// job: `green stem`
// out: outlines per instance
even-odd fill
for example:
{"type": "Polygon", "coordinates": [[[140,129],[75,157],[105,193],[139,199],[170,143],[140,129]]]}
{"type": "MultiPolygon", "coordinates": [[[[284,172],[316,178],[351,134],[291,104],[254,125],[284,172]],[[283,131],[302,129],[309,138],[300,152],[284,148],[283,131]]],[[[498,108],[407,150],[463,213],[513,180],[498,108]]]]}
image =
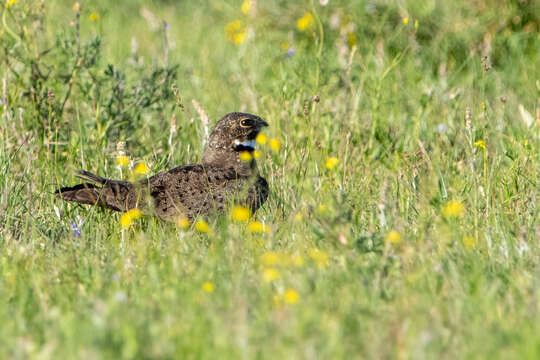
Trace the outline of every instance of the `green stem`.
{"type": "Polygon", "coordinates": [[[317,53],[316,77],[315,90],[317,91],[319,86],[320,70],[321,57],[322,55],[324,40],[324,31],[322,23],[316,9],[315,5],[314,0],[311,0],[311,5],[313,14],[317,23],[319,32],[319,41],[317,53]]]}
{"type": "Polygon", "coordinates": [[[13,37],[13,38],[19,42],[21,42],[21,38],[8,26],[6,17],[8,12],[8,8],[3,11],[2,18],[2,23],[7,33],[13,37]]]}

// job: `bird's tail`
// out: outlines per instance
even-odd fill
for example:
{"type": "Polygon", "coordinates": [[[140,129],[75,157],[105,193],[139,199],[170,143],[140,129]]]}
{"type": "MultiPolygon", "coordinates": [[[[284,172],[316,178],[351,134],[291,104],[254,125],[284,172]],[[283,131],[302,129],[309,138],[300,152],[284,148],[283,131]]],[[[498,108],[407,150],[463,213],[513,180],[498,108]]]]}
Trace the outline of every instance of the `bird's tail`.
{"type": "Polygon", "coordinates": [[[128,182],[111,180],[103,178],[86,171],[77,171],[76,176],[89,182],[69,187],[63,187],[56,191],[56,197],[63,200],[75,202],[83,204],[103,206],[116,211],[125,211],[136,206],[136,198],[132,184],[128,182]]]}
{"type": "Polygon", "coordinates": [[[77,202],[82,204],[95,205],[100,205],[100,188],[90,183],[85,183],[70,187],[63,187],[57,190],[55,194],[57,198],[67,201],[77,202]]]}
{"type": "Polygon", "coordinates": [[[100,177],[94,174],[87,171],[75,171],[75,176],[83,180],[89,181],[89,182],[93,183],[97,183],[103,185],[107,184],[110,180],[100,177]]]}

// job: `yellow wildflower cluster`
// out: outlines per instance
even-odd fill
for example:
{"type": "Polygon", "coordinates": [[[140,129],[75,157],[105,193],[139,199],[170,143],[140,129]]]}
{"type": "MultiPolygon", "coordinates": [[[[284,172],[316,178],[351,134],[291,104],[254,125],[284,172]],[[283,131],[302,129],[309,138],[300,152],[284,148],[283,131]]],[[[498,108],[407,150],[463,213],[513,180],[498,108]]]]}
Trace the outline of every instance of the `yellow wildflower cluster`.
{"type": "Polygon", "coordinates": [[[285,302],[290,304],[294,304],[298,303],[300,299],[300,295],[299,294],[296,290],[292,289],[286,289],[284,293],[283,298],[285,302]]]}
{"type": "Polygon", "coordinates": [[[140,162],[134,167],[133,172],[134,175],[144,175],[148,173],[149,169],[145,162],[140,162]]]}
{"type": "Polygon", "coordinates": [[[293,305],[298,303],[300,301],[300,297],[299,293],[295,290],[291,288],[284,290],[283,294],[275,294],[272,299],[275,306],[279,308],[283,307],[284,304],[289,304],[293,305]]]}
{"type": "MultiPolygon", "coordinates": [[[[239,206],[239,205],[232,208],[230,212],[230,217],[236,222],[248,222],[251,217],[251,213],[250,209],[244,206],[239,206]]],[[[268,233],[270,228],[266,225],[258,221],[250,221],[247,226],[247,230],[252,233],[268,233]]]]}
{"type": "Polygon", "coordinates": [[[128,166],[130,162],[130,158],[127,156],[123,155],[116,157],[116,162],[118,167],[128,167],[128,166]]]}
{"type": "Polygon", "coordinates": [[[311,13],[310,12],[306,12],[303,17],[299,18],[297,22],[297,27],[300,31],[304,31],[313,24],[314,20],[314,19],[311,13]]]}
{"type": "Polygon", "coordinates": [[[486,149],[486,145],[484,141],[482,140],[479,140],[475,141],[473,145],[478,148],[486,149]]]}
{"type": "MultiPolygon", "coordinates": [[[[255,139],[256,142],[261,145],[265,145],[268,144],[270,149],[275,152],[277,152],[280,150],[281,144],[279,140],[275,138],[268,139],[268,138],[265,134],[259,133],[255,139]]],[[[256,148],[253,152],[243,151],[239,154],[240,160],[248,162],[254,159],[260,159],[262,156],[262,152],[256,148]]]]}
{"type": "MultiPolygon", "coordinates": [[[[239,45],[245,42],[247,38],[248,31],[246,26],[243,21],[239,19],[240,20],[231,21],[225,25],[225,34],[227,41],[239,45]]],[[[244,0],[241,5],[240,9],[243,14],[247,16],[251,14],[254,4],[254,0],[244,0]]]]}
{"type": "Polygon", "coordinates": [[[226,37],[228,41],[238,45],[242,44],[246,40],[247,34],[247,29],[241,20],[237,20],[227,23],[225,26],[225,31],[226,37]]]}
{"type": "MultiPolygon", "coordinates": [[[[408,25],[409,23],[409,19],[408,17],[404,17],[402,20],[404,25],[408,25]]],[[[417,30],[419,26],[419,22],[420,21],[416,20],[414,22],[414,29],[417,30]]]]}
{"type": "Polygon", "coordinates": [[[386,240],[387,241],[391,243],[399,243],[401,240],[401,236],[398,231],[392,230],[387,233],[385,238],[386,240]]]}
{"type": "Polygon", "coordinates": [[[263,274],[262,276],[264,281],[269,282],[274,281],[272,280],[278,279],[280,275],[277,269],[273,268],[266,268],[263,270],[263,274]]]}
{"type": "MultiPolygon", "coordinates": [[[[259,133],[255,139],[256,142],[261,145],[265,145],[268,143],[269,146],[272,151],[277,152],[280,150],[281,144],[279,140],[275,138],[268,139],[268,138],[265,134],[259,133]]],[[[262,154],[259,150],[255,150],[253,153],[253,157],[258,158],[260,158],[262,154]]]]}
{"type": "Polygon", "coordinates": [[[5,7],[6,9],[10,7],[11,6],[15,5],[18,1],[19,0],[6,0],[5,5],[5,7]]]}
{"type": "Polygon", "coordinates": [[[254,233],[269,233],[270,229],[269,229],[268,225],[262,223],[258,221],[253,221],[249,223],[247,228],[249,232],[254,233]]]}
{"type": "Polygon", "coordinates": [[[281,147],[280,141],[277,139],[273,138],[269,140],[269,145],[271,150],[275,152],[278,152],[280,149],[280,145],[281,147]]]}
{"type": "Polygon", "coordinates": [[[132,224],[134,220],[139,218],[143,215],[142,214],[140,210],[136,208],[129,210],[121,215],[120,219],[120,223],[123,229],[128,228],[132,224]]]}
{"type": "Polygon", "coordinates": [[[233,220],[239,222],[246,222],[250,219],[251,214],[250,210],[246,207],[242,206],[236,206],[232,208],[230,215],[233,220]]]}
{"type": "Polygon", "coordinates": [[[246,151],[242,151],[239,156],[240,160],[245,161],[247,162],[252,160],[253,157],[252,156],[250,152],[246,151]]]}
{"type": "Polygon", "coordinates": [[[249,15],[251,11],[252,4],[252,0],[244,0],[241,6],[241,12],[245,15],[249,15]]]}
{"type": "Polygon", "coordinates": [[[476,239],[474,237],[470,236],[467,236],[463,238],[463,246],[464,244],[465,248],[470,249],[476,247],[477,243],[476,239]]]}
{"type": "Polygon", "coordinates": [[[445,206],[442,211],[443,215],[448,218],[455,217],[463,217],[465,212],[464,206],[463,205],[460,201],[452,200],[445,205],[445,206]]]}
{"type": "Polygon", "coordinates": [[[202,289],[204,292],[211,293],[214,291],[214,284],[211,282],[207,281],[202,284],[202,289]]]}
{"type": "Polygon", "coordinates": [[[267,136],[262,133],[260,133],[255,137],[256,142],[262,145],[266,144],[267,142],[267,136]]]}
{"type": "Polygon", "coordinates": [[[336,157],[328,157],[325,164],[325,167],[330,170],[331,169],[332,169],[339,163],[339,159],[336,157]]]}
{"type": "Polygon", "coordinates": [[[89,15],[89,20],[92,21],[96,21],[100,19],[100,15],[98,13],[94,12],[89,15]]]}
{"type": "Polygon", "coordinates": [[[205,234],[211,233],[211,229],[209,225],[206,221],[202,220],[199,220],[195,222],[195,230],[201,233],[207,233],[205,234]]]}

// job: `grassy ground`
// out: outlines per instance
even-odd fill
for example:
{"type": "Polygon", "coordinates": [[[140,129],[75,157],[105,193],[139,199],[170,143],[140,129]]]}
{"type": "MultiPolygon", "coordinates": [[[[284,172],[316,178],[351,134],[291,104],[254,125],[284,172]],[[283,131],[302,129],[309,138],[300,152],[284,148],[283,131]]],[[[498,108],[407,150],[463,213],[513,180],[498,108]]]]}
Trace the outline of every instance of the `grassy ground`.
{"type": "Polygon", "coordinates": [[[67,1],[10,0],[1,10],[0,230],[0,359],[232,358],[302,359],[373,358],[451,359],[462,358],[537,359],[540,355],[540,217],[539,213],[540,129],[540,7],[536,1],[349,1],[251,1],[114,1],[84,1],[78,7],[67,1]],[[76,184],[72,171],[83,168],[112,178],[131,177],[129,168],[117,167],[118,143],[124,141],[131,160],[148,164],[151,173],[199,160],[206,129],[203,112],[209,116],[210,126],[225,113],[240,110],[256,113],[272,124],[265,135],[279,140],[280,148],[263,145],[258,167],[270,183],[272,195],[253,221],[263,222],[270,230],[262,234],[226,217],[208,219],[209,233],[143,217],[125,230],[120,226],[119,214],[60,202],[52,194],[59,185],[76,184]]]}

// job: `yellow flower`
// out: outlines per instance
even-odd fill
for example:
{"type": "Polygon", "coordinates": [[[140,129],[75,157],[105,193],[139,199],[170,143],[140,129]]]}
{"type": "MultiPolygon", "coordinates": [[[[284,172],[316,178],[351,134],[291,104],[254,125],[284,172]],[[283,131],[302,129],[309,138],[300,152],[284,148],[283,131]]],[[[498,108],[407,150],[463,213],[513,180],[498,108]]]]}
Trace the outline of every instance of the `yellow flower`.
{"type": "Polygon", "coordinates": [[[267,136],[261,133],[260,133],[255,137],[256,142],[262,145],[266,144],[267,140],[267,136]]]}
{"type": "Polygon", "coordinates": [[[302,18],[298,19],[297,24],[297,26],[300,31],[304,31],[305,30],[312,24],[314,20],[312,14],[308,12],[306,12],[302,18]]]}
{"type": "Polygon", "coordinates": [[[148,168],[146,164],[147,163],[141,162],[137,164],[133,170],[133,173],[137,175],[143,175],[147,174],[149,169],[148,168]]]}
{"type": "Polygon", "coordinates": [[[248,226],[248,230],[252,233],[267,233],[270,231],[269,230],[268,226],[258,221],[252,221],[254,222],[250,222],[248,226]]]}
{"type": "Polygon", "coordinates": [[[249,220],[251,213],[250,215],[250,211],[247,207],[241,206],[236,206],[232,209],[231,214],[231,218],[235,221],[240,222],[244,222],[249,220]]]}
{"type": "Polygon", "coordinates": [[[486,149],[486,146],[484,141],[482,140],[478,140],[472,144],[476,147],[484,149],[486,149]]]}
{"type": "Polygon", "coordinates": [[[269,145],[271,149],[272,150],[276,152],[279,151],[281,145],[279,140],[274,138],[273,138],[269,140],[269,145]]]}
{"type": "Polygon", "coordinates": [[[99,20],[100,16],[98,13],[94,12],[89,15],[89,18],[91,21],[95,21],[99,20]]]}
{"type": "Polygon", "coordinates": [[[117,166],[122,167],[127,167],[129,164],[130,160],[128,156],[122,155],[123,156],[118,156],[116,160],[117,164],[117,166]]]}
{"type": "Polygon", "coordinates": [[[198,220],[195,224],[195,230],[201,233],[208,233],[210,232],[210,228],[207,222],[203,220],[198,220]]]}
{"type": "Polygon", "coordinates": [[[458,201],[452,200],[447,203],[443,209],[443,215],[446,217],[463,217],[465,212],[464,207],[462,203],[458,201]]]}
{"type": "Polygon", "coordinates": [[[327,206],[323,204],[319,204],[321,205],[318,205],[317,210],[319,213],[323,213],[326,212],[327,208],[327,206]]]}
{"type": "Polygon", "coordinates": [[[252,159],[252,155],[247,151],[242,151],[239,156],[240,160],[245,161],[251,161],[252,159]]]}
{"type": "Polygon", "coordinates": [[[203,291],[207,292],[208,293],[212,293],[214,290],[214,284],[211,282],[207,282],[209,281],[205,282],[204,282],[202,286],[203,291]]]}
{"type": "Polygon", "coordinates": [[[298,212],[295,216],[295,220],[299,222],[302,221],[303,217],[303,214],[300,212],[298,212]]]}
{"type": "Polygon", "coordinates": [[[178,226],[183,229],[187,229],[189,226],[189,221],[186,217],[182,216],[177,220],[177,222],[178,226]]]}
{"type": "Polygon", "coordinates": [[[463,238],[463,245],[468,249],[476,247],[476,245],[477,243],[475,238],[471,236],[467,236],[463,238]]]}
{"type": "Polygon", "coordinates": [[[296,290],[292,289],[287,289],[284,294],[284,301],[290,304],[297,304],[300,298],[299,294],[296,290]]]}
{"type": "Polygon", "coordinates": [[[272,251],[264,253],[261,257],[261,263],[262,261],[263,265],[270,266],[277,264],[279,262],[279,258],[278,254],[272,251]]]}
{"type": "Polygon", "coordinates": [[[327,158],[325,165],[327,169],[332,169],[339,163],[339,159],[335,157],[331,157],[327,158]]]}
{"type": "Polygon", "coordinates": [[[237,33],[234,37],[234,43],[238,45],[243,43],[245,40],[247,33],[248,32],[244,30],[243,32],[239,33],[237,33]]]}
{"type": "Polygon", "coordinates": [[[401,237],[399,233],[393,229],[386,234],[386,241],[390,242],[391,243],[398,243],[401,241],[401,237]]]}
{"type": "Polygon", "coordinates": [[[310,258],[320,267],[326,267],[328,264],[329,260],[329,256],[327,252],[316,248],[311,248],[313,249],[310,249],[308,255],[309,253],[310,258]]]}
{"type": "Polygon", "coordinates": [[[403,22],[406,26],[408,24],[409,20],[409,18],[408,17],[404,17],[403,20],[403,22]]]}
{"type": "Polygon", "coordinates": [[[241,6],[241,10],[243,14],[248,15],[250,12],[252,4],[252,1],[250,0],[244,0],[244,1],[241,6]]]}
{"type": "Polygon", "coordinates": [[[10,7],[11,6],[15,5],[18,1],[19,0],[6,0],[5,5],[5,7],[6,9],[10,7]]]}
{"type": "Polygon", "coordinates": [[[240,19],[226,24],[225,29],[226,37],[228,41],[238,45],[244,42],[247,35],[247,30],[240,19]]]}
{"type": "Polygon", "coordinates": [[[281,49],[284,51],[288,51],[290,47],[290,46],[289,42],[285,41],[284,41],[280,43],[281,49]]]}
{"type": "Polygon", "coordinates": [[[267,268],[263,270],[263,280],[269,282],[278,278],[279,278],[279,272],[274,268],[267,268]]]}
{"type": "Polygon", "coordinates": [[[124,228],[128,228],[132,223],[134,219],[135,219],[141,218],[142,214],[140,210],[136,208],[129,210],[121,215],[120,219],[120,223],[123,229],[124,228]]]}
{"type": "Polygon", "coordinates": [[[254,150],[252,155],[253,157],[253,158],[257,159],[261,158],[262,154],[260,150],[254,150]]]}

